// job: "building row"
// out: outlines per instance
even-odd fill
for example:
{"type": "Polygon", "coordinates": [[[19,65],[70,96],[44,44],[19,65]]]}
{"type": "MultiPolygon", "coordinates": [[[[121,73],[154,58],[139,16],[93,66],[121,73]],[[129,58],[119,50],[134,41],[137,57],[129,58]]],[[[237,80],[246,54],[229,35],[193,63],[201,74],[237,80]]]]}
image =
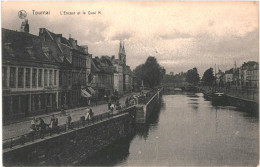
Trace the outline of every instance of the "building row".
{"type": "Polygon", "coordinates": [[[104,96],[109,96],[114,94],[119,95],[133,91],[133,74],[129,66],[126,65],[126,56],[124,43],[120,42],[119,51],[119,58],[117,59],[113,56],[92,57],[88,50],[88,46],[79,46],[76,40],[70,37],[68,39],[59,34],[54,33],[45,28],[39,28],[39,35],[34,35],[29,33],[29,27],[28,20],[24,20],[19,31],[15,31],[2,28],[2,77],[3,113],[4,119],[12,119],[18,117],[24,117],[56,111],[62,108],[74,108],[87,105],[94,101],[104,100],[104,96]]]}
{"type": "Polygon", "coordinates": [[[250,61],[243,63],[241,67],[237,67],[231,68],[231,69],[224,72],[223,73],[220,69],[216,75],[216,80],[218,85],[223,86],[236,86],[245,87],[258,88],[259,86],[259,63],[254,61],[250,61]]]}

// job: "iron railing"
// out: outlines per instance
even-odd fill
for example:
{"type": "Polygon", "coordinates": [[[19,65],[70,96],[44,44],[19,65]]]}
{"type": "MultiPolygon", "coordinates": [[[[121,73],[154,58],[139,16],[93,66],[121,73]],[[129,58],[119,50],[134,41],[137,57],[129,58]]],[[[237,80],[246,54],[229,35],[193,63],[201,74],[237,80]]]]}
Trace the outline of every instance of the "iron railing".
{"type": "Polygon", "coordinates": [[[13,148],[13,147],[30,143],[34,142],[36,140],[43,139],[47,137],[64,133],[68,131],[76,130],[77,129],[88,126],[106,119],[108,119],[112,118],[117,115],[128,112],[133,106],[127,106],[129,107],[124,106],[119,110],[118,110],[116,114],[112,114],[111,112],[107,112],[97,115],[93,116],[90,120],[86,120],[81,117],[80,120],[72,122],[68,127],[68,124],[63,124],[53,128],[46,128],[48,129],[40,132],[33,131],[19,136],[18,136],[3,140],[3,149],[13,148]]]}
{"type": "MultiPolygon", "coordinates": [[[[13,147],[21,145],[27,144],[36,140],[42,139],[49,136],[56,135],[69,131],[75,130],[101,121],[105,119],[109,119],[115,116],[120,114],[129,112],[134,105],[129,105],[127,106],[121,106],[121,108],[117,110],[117,114],[113,114],[110,112],[106,112],[92,117],[91,120],[86,120],[82,117],[77,121],[72,122],[70,125],[66,124],[59,125],[53,128],[47,128],[46,130],[40,131],[34,131],[18,136],[10,138],[3,140],[3,149],[13,148],[13,147]]],[[[145,104],[158,92],[150,92],[149,96],[145,97],[144,99],[140,99],[139,104],[145,104]]]]}

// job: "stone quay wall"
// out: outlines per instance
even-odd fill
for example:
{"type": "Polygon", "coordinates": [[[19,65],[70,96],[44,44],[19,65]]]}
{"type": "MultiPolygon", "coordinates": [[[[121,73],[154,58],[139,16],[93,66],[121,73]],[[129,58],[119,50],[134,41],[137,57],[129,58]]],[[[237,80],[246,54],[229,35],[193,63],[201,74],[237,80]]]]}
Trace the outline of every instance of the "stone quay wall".
{"type": "Polygon", "coordinates": [[[26,143],[25,144],[3,150],[3,160],[4,166],[23,165],[37,166],[42,165],[46,166],[61,165],[75,165],[86,158],[116,141],[122,138],[126,137],[134,132],[135,120],[136,106],[132,106],[125,109],[122,113],[106,119],[100,121],[87,126],[46,137],[43,139],[35,140],[34,142],[26,143]]]}
{"type": "Polygon", "coordinates": [[[145,104],[141,105],[137,105],[136,108],[137,108],[136,111],[136,123],[145,123],[146,121],[149,117],[155,106],[158,105],[159,101],[159,100],[161,97],[163,93],[161,92],[163,92],[163,88],[161,88],[158,92],[154,94],[150,100],[145,104]]]}

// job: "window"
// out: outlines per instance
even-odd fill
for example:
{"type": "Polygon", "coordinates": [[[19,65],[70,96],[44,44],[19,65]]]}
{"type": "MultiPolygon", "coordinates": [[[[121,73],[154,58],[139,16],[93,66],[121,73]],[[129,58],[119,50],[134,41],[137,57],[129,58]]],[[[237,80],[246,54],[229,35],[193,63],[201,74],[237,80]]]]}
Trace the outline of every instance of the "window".
{"type": "Polygon", "coordinates": [[[31,86],[30,81],[30,77],[31,79],[30,74],[30,68],[26,68],[26,87],[29,88],[30,88],[30,84],[31,86]]]}
{"type": "Polygon", "coordinates": [[[47,86],[48,84],[48,77],[47,70],[44,70],[44,86],[47,86]]]}
{"type": "Polygon", "coordinates": [[[56,85],[56,80],[57,74],[57,70],[55,70],[54,73],[54,85],[56,85]]]}
{"type": "Polygon", "coordinates": [[[37,69],[33,69],[32,72],[32,87],[36,87],[37,83],[37,69]]]}
{"type": "Polygon", "coordinates": [[[63,72],[59,71],[59,86],[62,86],[62,73],[63,72]]]}
{"type": "Polygon", "coordinates": [[[6,88],[7,86],[7,67],[3,67],[2,70],[2,80],[3,78],[2,83],[3,87],[6,88]]]}
{"type": "Polygon", "coordinates": [[[15,88],[16,86],[16,68],[15,67],[11,67],[10,70],[10,86],[11,88],[15,88]]]}
{"type": "Polygon", "coordinates": [[[23,88],[24,86],[24,69],[22,68],[18,68],[18,88],[23,88]]]}
{"type": "Polygon", "coordinates": [[[39,69],[38,76],[38,87],[42,87],[42,69],[39,69]]]}
{"type": "Polygon", "coordinates": [[[49,85],[51,86],[53,84],[52,80],[53,74],[53,70],[50,70],[49,73],[49,85]]]}

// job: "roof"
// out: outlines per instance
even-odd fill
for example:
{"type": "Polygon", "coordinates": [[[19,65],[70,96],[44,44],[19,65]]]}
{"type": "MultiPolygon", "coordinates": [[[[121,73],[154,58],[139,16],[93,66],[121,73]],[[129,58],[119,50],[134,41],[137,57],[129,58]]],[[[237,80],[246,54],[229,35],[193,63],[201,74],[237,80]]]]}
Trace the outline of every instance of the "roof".
{"type": "Polygon", "coordinates": [[[64,37],[62,37],[62,34],[56,34],[52,32],[45,28],[40,28],[44,31],[49,35],[50,39],[54,41],[57,47],[69,63],[72,63],[72,55],[70,53],[71,49],[72,50],[79,52],[81,54],[86,55],[88,54],[84,47],[77,45],[77,41],[72,38],[67,39],[64,37]]]}
{"type": "Polygon", "coordinates": [[[3,58],[6,59],[12,59],[24,61],[32,61],[51,62],[55,62],[57,61],[55,57],[53,57],[48,47],[44,47],[42,44],[42,38],[38,36],[33,35],[26,32],[19,32],[2,28],[2,40],[3,58]]]}
{"type": "MultiPolygon", "coordinates": [[[[102,56],[101,58],[97,57],[93,58],[92,60],[93,64],[93,70],[96,70],[94,71],[93,72],[97,71],[96,72],[110,73],[114,73],[115,71],[116,73],[115,68],[110,60],[108,56],[102,56]],[[98,70],[94,69],[95,68],[99,69],[98,70]]],[[[92,66],[91,69],[92,71],[92,66]]]]}
{"type": "Polygon", "coordinates": [[[242,66],[242,69],[245,70],[258,70],[259,68],[259,63],[254,61],[247,61],[249,62],[244,62],[242,66]]]}

